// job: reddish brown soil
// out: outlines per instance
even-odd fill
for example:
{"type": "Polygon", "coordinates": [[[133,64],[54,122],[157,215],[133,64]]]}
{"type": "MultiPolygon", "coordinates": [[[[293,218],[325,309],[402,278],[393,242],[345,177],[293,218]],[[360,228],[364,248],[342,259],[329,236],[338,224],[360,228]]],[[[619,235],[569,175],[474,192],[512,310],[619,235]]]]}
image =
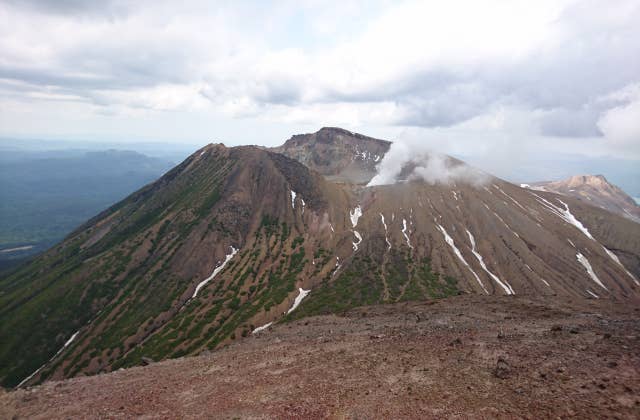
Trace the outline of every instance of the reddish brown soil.
{"type": "Polygon", "coordinates": [[[438,301],[369,307],[351,311],[342,317],[335,316],[317,317],[279,326],[215,352],[198,357],[173,360],[97,376],[72,379],[0,395],[0,418],[171,418],[456,418],[548,418],[552,417],[599,418],[640,418],[640,303],[584,299],[560,304],[548,298],[462,296],[438,301]]]}

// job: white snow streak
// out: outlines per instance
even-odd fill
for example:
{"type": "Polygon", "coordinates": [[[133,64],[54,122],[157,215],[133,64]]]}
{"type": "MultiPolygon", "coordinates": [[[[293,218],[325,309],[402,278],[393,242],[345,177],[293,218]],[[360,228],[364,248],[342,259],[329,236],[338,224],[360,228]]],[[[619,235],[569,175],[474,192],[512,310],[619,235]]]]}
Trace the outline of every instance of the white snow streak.
{"type": "Polygon", "coordinates": [[[68,347],[75,339],[79,333],[79,331],[77,331],[66,341],[63,347],[64,348],[68,347]]]}
{"type": "Polygon", "coordinates": [[[640,284],[636,278],[631,274],[621,262],[617,256],[611,251],[605,247],[603,245],[603,248],[605,251],[613,261],[617,263],[633,280],[636,284],[640,286],[640,284]]]}
{"type": "Polygon", "coordinates": [[[597,299],[599,298],[599,296],[588,289],[585,291],[593,297],[597,299]]]}
{"type": "Polygon", "coordinates": [[[336,262],[335,267],[332,273],[332,278],[338,272],[341,267],[340,261],[338,256],[336,256],[336,262]]]}
{"type": "Polygon", "coordinates": [[[274,323],[272,322],[270,322],[262,326],[255,328],[252,332],[252,334],[255,334],[262,331],[267,329],[268,328],[274,323]]]}
{"type": "Polygon", "coordinates": [[[289,314],[296,309],[305,297],[309,294],[311,290],[305,290],[301,288],[299,288],[299,293],[297,297],[296,297],[292,306],[287,312],[287,314],[289,314]]]}
{"type": "Polygon", "coordinates": [[[494,184],[494,188],[495,187],[504,195],[508,198],[519,207],[523,210],[526,211],[527,211],[525,207],[524,207],[517,201],[509,195],[498,186],[494,184]]]}
{"type": "Polygon", "coordinates": [[[357,251],[359,246],[362,241],[362,238],[358,231],[353,230],[354,235],[355,235],[358,240],[358,242],[354,242],[352,243],[353,245],[354,252],[357,251]]]}
{"type": "Polygon", "coordinates": [[[215,268],[212,274],[207,278],[199,283],[196,288],[192,296],[192,299],[196,297],[199,291],[219,273],[223,270],[226,265],[232,258],[236,254],[238,250],[231,245],[231,253],[226,256],[225,260],[219,266],[215,268]]]}
{"type": "MultiPolygon", "coordinates": [[[[538,276],[543,283],[547,286],[550,287],[550,284],[543,278],[538,275],[538,276]]],[[[525,263],[525,267],[533,273],[535,273],[537,275],[529,265],[525,263]]]]}
{"type": "Polygon", "coordinates": [[[409,247],[409,248],[413,249],[413,247],[410,242],[410,240],[406,232],[407,230],[406,218],[405,220],[403,217],[403,227],[402,232],[409,247]]]}
{"type": "Polygon", "coordinates": [[[575,217],[570,211],[568,205],[561,200],[557,199],[564,205],[565,209],[562,209],[536,194],[534,194],[538,199],[539,202],[544,206],[552,213],[563,219],[566,222],[574,226],[582,232],[586,236],[590,239],[595,241],[595,240],[586,227],[578,220],[575,217]]]}
{"type": "Polygon", "coordinates": [[[304,214],[306,204],[304,200],[304,198],[303,200],[301,196],[301,201],[300,199],[302,206],[302,214],[304,214]]]}
{"type": "Polygon", "coordinates": [[[295,191],[291,190],[291,204],[293,209],[295,209],[295,200],[297,193],[295,191]]]}
{"type": "Polygon", "coordinates": [[[391,248],[391,244],[388,238],[388,231],[384,216],[382,213],[379,213],[381,218],[381,221],[384,227],[385,231],[385,240],[388,246],[388,250],[392,249],[391,248]]]}
{"type": "Polygon", "coordinates": [[[53,360],[76,339],[80,331],[76,331],[53,356],[46,362],[30,375],[21,381],[16,387],[17,388],[21,387],[21,386],[32,378],[44,368],[47,364],[53,360]]]}
{"type": "MultiPolygon", "coordinates": [[[[571,213],[568,205],[561,200],[557,199],[564,205],[565,209],[563,210],[544,199],[535,195],[539,198],[543,200],[543,202],[548,204],[547,208],[555,214],[564,219],[567,223],[571,224],[580,230],[585,236],[599,244],[611,259],[621,267],[626,274],[630,276],[637,285],[640,285],[640,282],[629,272],[616,255],[601,244],[593,237],[585,226],[571,213]]],[[[575,245],[568,239],[567,239],[571,244],[575,249],[575,245]]]]}
{"type": "Polygon", "coordinates": [[[474,276],[486,294],[490,294],[489,293],[482,282],[479,277],[466,261],[455,244],[453,240],[442,226],[436,223],[437,226],[443,235],[447,244],[452,248],[455,254],[464,265],[468,267],[468,268],[474,276]]]}
{"type": "Polygon", "coordinates": [[[505,280],[504,284],[496,275],[489,271],[481,255],[476,249],[476,245],[475,240],[473,236],[469,230],[466,230],[472,245],[472,252],[479,262],[484,271],[505,290],[506,295],[515,294],[515,293],[511,287],[505,280]]]}
{"type": "Polygon", "coordinates": [[[357,225],[359,219],[362,215],[362,211],[360,206],[359,205],[352,211],[354,212],[350,211],[350,217],[352,225],[355,228],[357,225]]]}
{"type": "Polygon", "coordinates": [[[579,263],[583,265],[587,272],[594,282],[596,282],[598,285],[606,290],[608,290],[606,287],[597,276],[588,260],[583,254],[577,252],[576,257],[579,263]]]}
{"type": "Polygon", "coordinates": [[[493,213],[495,217],[501,221],[506,228],[510,231],[518,238],[520,238],[519,234],[514,231],[505,221],[505,220],[494,211],[485,203],[483,202],[484,207],[493,213]]]}

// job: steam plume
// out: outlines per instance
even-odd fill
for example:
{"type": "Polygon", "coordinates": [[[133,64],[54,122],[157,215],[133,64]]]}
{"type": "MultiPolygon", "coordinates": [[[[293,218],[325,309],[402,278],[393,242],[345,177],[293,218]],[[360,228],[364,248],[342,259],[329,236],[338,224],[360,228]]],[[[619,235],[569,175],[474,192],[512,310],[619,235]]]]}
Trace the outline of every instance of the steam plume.
{"type": "Polygon", "coordinates": [[[447,156],[431,150],[417,142],[403,140],[393,142],[390,149],[378,165],[376,176],[369,182],[368,186],[393,184],[400,181],[420,180],[432,184],[450,184],[456,182],[466,183],[477,186],[488,182],[489,177],[486,173],[455,160],[447,156]]]}

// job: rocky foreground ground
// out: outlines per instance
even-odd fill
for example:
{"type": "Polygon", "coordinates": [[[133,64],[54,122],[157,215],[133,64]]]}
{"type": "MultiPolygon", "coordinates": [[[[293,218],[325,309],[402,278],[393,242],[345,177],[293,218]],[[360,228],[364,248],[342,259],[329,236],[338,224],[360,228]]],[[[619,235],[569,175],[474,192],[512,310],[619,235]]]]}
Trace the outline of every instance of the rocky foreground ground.
{"type": "Polygon", "coordinates": [[[215,352],[196,357],[168,361],[92,377],[83,377],[0,394],[0,418],[328,418],[558,418],[640,418],[640,303],[605,300],[578,300],[560,304],[549,298],[460,296],[443,300],[360,308],[339,316],[315,317],[277,326],[215,352]]]}

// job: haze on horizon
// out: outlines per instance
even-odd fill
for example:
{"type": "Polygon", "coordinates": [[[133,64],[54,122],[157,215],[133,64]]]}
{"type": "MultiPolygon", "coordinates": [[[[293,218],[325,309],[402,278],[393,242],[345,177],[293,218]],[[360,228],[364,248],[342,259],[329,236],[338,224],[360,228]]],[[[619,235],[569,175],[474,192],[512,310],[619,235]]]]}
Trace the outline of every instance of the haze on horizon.
{"type": "Polygon", "coordinates": [[[107,0],[102,2],[25,0],[6,0],[0,6],[0,137],[19,139],[33,138],[117,143],[155,141],[189,145],[220,141],[226,144],[279,144],[294,133],[315,131],[322,126],[339,126],[365,134],[465,157],[499,173],[501,169],[529,163],[540,156],[565,155],[588,159],[609,158],[640,164],[640,10],[639,1],[548,0],[544,1],[436,1],[246,2],[188,2],[107,0]]]}

